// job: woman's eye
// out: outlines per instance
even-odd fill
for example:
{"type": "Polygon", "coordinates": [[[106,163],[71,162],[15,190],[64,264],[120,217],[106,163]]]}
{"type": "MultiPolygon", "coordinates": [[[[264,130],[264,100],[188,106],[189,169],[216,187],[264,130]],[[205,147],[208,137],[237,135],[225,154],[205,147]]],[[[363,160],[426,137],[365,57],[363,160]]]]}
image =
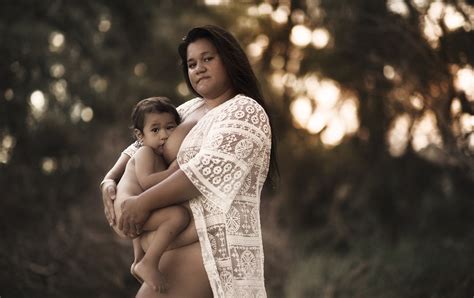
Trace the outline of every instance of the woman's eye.
{"type": "Polygon", "coordinates": [[[194,63],[190,64],[188,64],[188,68],[191,69],[195,68],[196,64],[194,63]]]}
{"type": "Polygon", "coordinates": [[[205,57],[204,60],[206,62],[208,62],[212,60],[214,58],[212,57],[205,57]]]}

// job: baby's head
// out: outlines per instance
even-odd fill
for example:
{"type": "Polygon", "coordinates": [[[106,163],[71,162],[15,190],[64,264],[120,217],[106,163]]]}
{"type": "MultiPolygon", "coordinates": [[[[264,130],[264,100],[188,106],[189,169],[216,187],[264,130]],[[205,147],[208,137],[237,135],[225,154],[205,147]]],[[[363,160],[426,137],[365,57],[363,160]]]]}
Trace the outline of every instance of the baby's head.
{"type": "Polygon", "coordinates": [[[171,133],[181,121],[178,113],[167,97],[152,97],[150,98],[144,99],[137,103],[132,112],[132,119],[133,129],[136,139],[144,145],[154,149],[156,153],[161,154],[163,153],[163,146],[171,133]]]}

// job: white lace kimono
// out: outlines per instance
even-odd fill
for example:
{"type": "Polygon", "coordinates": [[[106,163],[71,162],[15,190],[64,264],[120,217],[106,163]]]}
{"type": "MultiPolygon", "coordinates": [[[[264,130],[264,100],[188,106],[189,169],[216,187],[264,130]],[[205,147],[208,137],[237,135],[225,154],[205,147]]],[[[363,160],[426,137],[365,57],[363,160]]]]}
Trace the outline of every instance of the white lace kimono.
{"type": "MultiPolygon", "coordinates": [[[[210,282],[214,297],[266,297],[264,282],[264,260],[259,209],[261,189],[268,173],[271,145],[271,132],[267,115],[261,106],[252,99],[240,94],[208,112],[187,135],[182,144],[177,157],[180,167],[202,195],[192,199],[190,203],[201,247],[204,266],[210,282]]],[[[196,98],[181,105],[178,109],[183,118],[204,102],[201,98],[196,98]]]]}

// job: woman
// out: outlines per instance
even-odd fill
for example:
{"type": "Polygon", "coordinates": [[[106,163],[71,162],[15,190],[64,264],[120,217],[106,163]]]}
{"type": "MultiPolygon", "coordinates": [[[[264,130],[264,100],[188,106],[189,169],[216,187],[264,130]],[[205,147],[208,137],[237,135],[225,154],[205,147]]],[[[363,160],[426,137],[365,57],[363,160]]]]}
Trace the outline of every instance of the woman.
{"type": "MultiPolygon", "coordinates": [[[[183,120],[168,141],[165,159],[170,162],[176,154],[180,169],[163,181],[139,195],[136,200],[124,200],[119,226],[124,232],[132,237],[139,234],[142,226],[152,210],[189,201],[194,220],[172,247],[164,254],[160,263],[160,269],[168,278],[168,297],[266,297],[263,274],[263,251],[259,211],[261,190],[266,179],[271,158],[273,163],[271,128],[255,76],[244,52],[233,36],[222,28],[210,25],[192,29],[184,39],[179,49],[183,70],[188,86],[198,97],[187,102],[178,108],[183,120]]],[[[102,186],[106,215],[111,222],[114,217],[107,192],[116,190],[114,182],[106,179],[102,186]]],[[[121,158],[105,178],[117,179],[120,175],[122,164],[127,158],[121,158]]],[[[163,294],[153,292],[146,285],[142,285],[137,297],[156,297],[163,294]]],[[[141,236],[142,247],[146,250],[152,236],[149,232],[141,236]]]]}

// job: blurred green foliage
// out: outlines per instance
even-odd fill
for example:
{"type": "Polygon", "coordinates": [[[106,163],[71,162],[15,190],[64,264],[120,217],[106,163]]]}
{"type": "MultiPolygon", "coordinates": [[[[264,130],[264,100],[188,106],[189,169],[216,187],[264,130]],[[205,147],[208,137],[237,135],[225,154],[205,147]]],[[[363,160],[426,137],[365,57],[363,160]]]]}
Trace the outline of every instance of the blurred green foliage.
{"type": "MultiPolygon", "coordinates": [[[[3,192],[0,211],[0,231],[3,236],[0,249],[0,293],[1,297],[127,297],[136,292],[138,286],[128,272],[132,257],[130,243],[117,238],[106,224],[97,184],[122,150],[132,140],[128,129],[130,109],[139,99],[158,95],[169,96],[177,105],[192,97],[184,86],[178,62],[177,45],[189,28],[207,23],[218,24],[231,30],[248,52],[267,99],[273,108],[274,130],[277,135],[281,176],[280,188],[261,202],[268,291],[270,297],[470,297],[474,292],[473,186],[474,174],[472,123],[465,128],[462,121],[474,115],[474,102],[468,90],[460,90],[456,84],[456,70],[474,65],[473,1],[440,1],[445,15],[451,8],[463,14],[465,25],[452,29],[441,17],[434,20],[439,35],[431,41],[424,32],[432,1],[379,1],[305,0],[279,1],[224,1],[219,5],[206,5],[206,1],[96,1],[90,2],[8,0],[0,3],[0,185],[3,192]],[[355,99],[357,106],[358,131],[346,135],[335,145],[328,146],[323,137],[330,124],[314,133],[298,124],[291,105],[301,96],[312,96],[296,82],[313,75],[334,81],[341,93],[355,99]],[[432,112],[442,145],[432,144],[420,149],[413,145],[416,122],[432,112]],[[312,29],[325,27],[331,38],[324,47],[297,46],[291,37],[297,24],[312,29]],[[396,118],[407,114],[411,122],[404,152],[393,154],[387,140],[396,118]],[[422,103],[414,104],[409,98],[415,94],[422,103]],[[272,15],[278,10],[283,13],[283,19],[272,15]],[[453,101],[459,102],[459,108],[452,112],[453,101]],[[282,74],[281,80],[274,81],[275,74],[282,74]]],[[[312,113],[325,98],[311,98],[312,113]]]]}

